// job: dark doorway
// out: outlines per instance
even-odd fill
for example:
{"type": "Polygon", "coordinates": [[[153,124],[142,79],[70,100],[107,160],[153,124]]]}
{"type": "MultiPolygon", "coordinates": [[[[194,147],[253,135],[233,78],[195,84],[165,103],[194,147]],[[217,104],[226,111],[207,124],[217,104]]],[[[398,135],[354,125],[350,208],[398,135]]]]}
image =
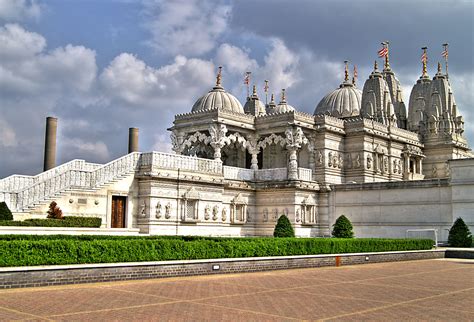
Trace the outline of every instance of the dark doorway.
{"type": "Polygon", "coordinates": [[[111,224],[111,228],[125,228],[125,221],[126,201],[127,197],[121,196],[112,196],[112,207],[111,224]]]}

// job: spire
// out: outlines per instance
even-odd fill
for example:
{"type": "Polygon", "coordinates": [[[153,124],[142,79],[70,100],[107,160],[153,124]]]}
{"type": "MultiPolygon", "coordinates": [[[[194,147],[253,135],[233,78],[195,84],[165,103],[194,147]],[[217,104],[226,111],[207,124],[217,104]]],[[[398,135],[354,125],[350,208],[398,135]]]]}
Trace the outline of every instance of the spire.
{"type": "Polygon", "coordinates": [[[385,61],[384,66],[384,70],[390,70],[389,59],[389,42],[387,41],[385,41],[381,44],[386,48],[385,61]]]}
{"type": "Polygon", "coordinates": [[[353,74],[352,83],[355,87],[356,83],[356,80],[358,76],[356,64],[355,66],[354,64],[353,69],[353,74]]]}
{"type": "Polygon", "coordinates": [[[422,65],[422,77],[428,77],[427,72],[427,59],[428,61],[427,52],[427,47],[422,47],[423,53],[421,57],[422,65]]]}
{"type": "MultiPolygon", "coordinates": [[[[279,103],[285,103],[286,101],[285,89],[282,89],[281,92],[281,102],[279,103]]],[[[272,99],[273,101],[273,97],[272,95],[272,99]]]]}
{"type": "Polygon", "coordinates": [[[345,67],[345,71],[344,82],[348,82],[349,80],[348,62],[347,60],[344,61],[345,67]]]}
{"type": "Polygon", "coordinates": [[[253,85],[252,94],[251,98],[254,99],[258,99],[258,93],[257,95],[256,85],[253,85]]]}
{"type": "Polygon", "coordinates": [[[268,91],[269,87],[268,85],[269,81],[267,80],[263,81],[265,82],[264,88],[265,96],[265,105],[269,104],[268,103],[268,91]]]}
{"type": "Polygon", "coordinates": [[[444,51],[443,49],[442,55],[445,59],[446,78],[448,78],[448,43],[446,43],[442,45],[444,47],[444,51]]]}
{"type": "Polygon", "coordinates": [[[439,63],[438,61],[437,70],[437,74],[441,74],[442,70],[440,61],[439,63]]]}
{"type": "Polygon", "coordinates": [[[378,72],[378,64],[376,59],[374,62],[374,72],[373,70],[374,74],[376,72],[378,72]]]}
{"type": "Polygon", "coordinates": [[[214,87],[223,87],[221,86],[222,72],[222,66],[219,66],[218,68],[218,72],[216,78],[216,86],[214,87]]]}

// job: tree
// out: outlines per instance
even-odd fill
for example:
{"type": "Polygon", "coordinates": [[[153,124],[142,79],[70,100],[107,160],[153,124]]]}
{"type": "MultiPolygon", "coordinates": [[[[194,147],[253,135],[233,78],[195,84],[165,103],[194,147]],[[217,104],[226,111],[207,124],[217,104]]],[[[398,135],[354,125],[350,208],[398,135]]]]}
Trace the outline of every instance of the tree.
{"type": "Polygon", "coordinates": [[[5,202],[0,202],[0,220],[13,220],[13,216],[10,210],[5,202]]]}
{"type": "Polygon", "coordinates": [[[48,215],[47,218],[54,219],[63,219],[62,210],[58,207],[56,202],[54,201],[52,201],[49,206],[49,210],[47,212],[48,215]]]}
{"type": "Polygon", "coordinates": [[[341,215],[336,221],[334,225],[333,224],[333,229],[332,233],[333,237],[340,238],[354,238],[353,227],[349,219],[343,215],[341,215]]]}
{"type": "Polygon", "coordinates": [[[295,237],[295,233],[293,228],[287,216],[285,215],[281,215],[278,220],[276,225],[275,228],[273,236],[276,237],[295,237]]]}
{"type": "Polygon", "coordinates": [[[449,231],[448,242],[449,246],[456,247],[470,247],[472,243],[472,236],[470,231],[468,227],[465,223],[462,218],[458,217],[449,231]]]}

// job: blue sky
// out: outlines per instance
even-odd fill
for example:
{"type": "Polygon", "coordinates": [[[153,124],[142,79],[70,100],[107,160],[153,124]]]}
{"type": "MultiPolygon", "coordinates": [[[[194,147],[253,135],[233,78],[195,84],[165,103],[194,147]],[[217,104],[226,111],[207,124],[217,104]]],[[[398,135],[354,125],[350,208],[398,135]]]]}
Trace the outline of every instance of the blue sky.
{"type": "Polygon", "coordinates": [[[184,0],[178,1],[146,0],[0,0],[0,178],[14,173],[35,174],[42,170],[45,117],[51,115],[59,118],[58,148],[58,163],[78,158],[94,162],[106,162],[126,153],[128,127],[140,127],[140,150],[170,151],[170,141],[166,128],[171,126],[174,114],[189,112],[194,101],[213,85],[217,65],[223,65],[223,85],[243,102],[245,97],[245,88],[242,82],[244,72],[250,70],[262,98],[264,79],[269,79],[271,91],[276,93],[286,87],[288,102],[300,110],[311,114],[321,98],[339,85],[343,76],[343,61],[347,59],[358,66],[360,88],[370,72],[381,42],[389,39],[391,46],[391,65],[402,84],[407,103],[411,88],[421,73],[420,47],[429,46],[429,75],[434,75],[444,41],[450,43],[450,77],[458,107],[466,121],[466,133],[470,142],[474,142],[473,33],[474,5],[472,1],[386,1],[364,0],[359,1],[267,0],[184,0]]]}

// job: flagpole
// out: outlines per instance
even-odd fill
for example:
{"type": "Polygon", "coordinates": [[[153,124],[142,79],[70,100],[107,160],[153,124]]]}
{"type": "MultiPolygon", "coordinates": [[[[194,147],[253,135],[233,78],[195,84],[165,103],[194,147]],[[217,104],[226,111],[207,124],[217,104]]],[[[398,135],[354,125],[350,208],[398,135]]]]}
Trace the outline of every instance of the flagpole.
{"type": "Polygon", "coordinates": [[[427,52],[427,47],[422,47],[421,49],[423,50],[422,59],[422,76],[427,76],[427,59],[428,61],[427,52]]]}
{"type": "Polygon", "coordinates": [[[444,45],[443,43],[444,51],[445,64],[446,74],[446,78],[449,78],[448,73],[448,43],[445,43],[444,45]]]}
{"type": "Polygon", "coordinates": [[[265,91],[265,105],[269,104],[268,103],[268,82],[270,81],[266,80],[264,81],[265,83],[264,89],[265,91]]]}

